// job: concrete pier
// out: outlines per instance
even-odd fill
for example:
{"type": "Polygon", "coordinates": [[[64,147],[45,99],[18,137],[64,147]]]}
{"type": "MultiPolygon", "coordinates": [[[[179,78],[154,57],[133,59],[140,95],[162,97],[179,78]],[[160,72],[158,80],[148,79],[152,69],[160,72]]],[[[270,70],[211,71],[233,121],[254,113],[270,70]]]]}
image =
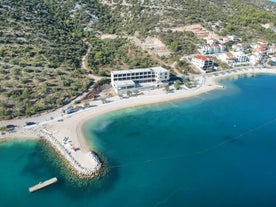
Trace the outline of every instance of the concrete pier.
{"type": "Polygon", "coordinates": [[[31,187],[29,187],[29,192],[31,192],[31,193],[39,190],[56,182],[57,182],[57,178],[55,177],[53,178],[52,178],[43,182],[41,182],[38,184],[31,187]]]}

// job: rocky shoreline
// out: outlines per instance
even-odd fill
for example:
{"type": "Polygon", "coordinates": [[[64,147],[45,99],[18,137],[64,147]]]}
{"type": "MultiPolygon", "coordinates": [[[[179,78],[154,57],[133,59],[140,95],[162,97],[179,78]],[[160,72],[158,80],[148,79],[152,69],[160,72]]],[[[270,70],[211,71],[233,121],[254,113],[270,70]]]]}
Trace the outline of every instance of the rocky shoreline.
{"type": "Polygon", "coordinates": [[[89,152],[88,155],[94,165],[89,168],[87,167],[83,167],[81,163],[80,163],[72,156],[71,152],[62,145],[54,136],[49,133],[45,131],[41,131],[40,137],[44,140],[44,142],[53,148],[63,159],[68,165],[69,167],[76,176],[81,177],[90,177],[92,178],[96,176],[100,173],[102,166],[102,164],[100,160],[95,152],[89,152]]]}

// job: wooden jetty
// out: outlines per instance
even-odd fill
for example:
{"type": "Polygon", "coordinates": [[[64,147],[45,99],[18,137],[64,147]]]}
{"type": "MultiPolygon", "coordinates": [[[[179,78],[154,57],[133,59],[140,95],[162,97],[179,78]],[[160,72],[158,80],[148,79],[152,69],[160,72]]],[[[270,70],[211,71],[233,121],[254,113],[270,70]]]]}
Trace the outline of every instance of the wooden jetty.
{"type": "Polygon", "coordinates": [[[31,187],[29,187],[29,192],[31,192],[31,193],[39,190],[52,184],[56,182],[57,182],[57,178],[55,177],[53,178],[52,178],[43,182],[38,183],[38,184],[31,187]]]}

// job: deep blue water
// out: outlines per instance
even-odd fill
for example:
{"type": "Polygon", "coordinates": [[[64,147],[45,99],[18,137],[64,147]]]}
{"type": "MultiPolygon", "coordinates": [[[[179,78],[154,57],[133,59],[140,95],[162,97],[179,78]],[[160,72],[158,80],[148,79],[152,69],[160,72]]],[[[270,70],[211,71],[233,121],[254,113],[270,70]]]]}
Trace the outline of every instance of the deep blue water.
{"type": "Polygon", "coordinates": [[[104,116],[95,121],[87,123],[84,129],[89,142],[93,143],[93,147],[104,156],[108,163],[110,172],[84,191],[77,190],[65,184],[62,177],[61,182],[44,190],[31,194],[26,190],[29,186],[49,177],[55,176],[59,172],[56,168],[51,166],[41,151],[41,147],[36,142],[24,142],[12,144],[4,144],[0,146],[1,183],[0,192],[1,206],[113,206],[191,206],[196,207],[207,206],[242,206],[263,207],[276,206],[276,135],[276,76],[261,75],[253,78],[242,78],[235,81],[224,81],[225,89],[208,93],[191,99],[138,108],[132,108],[104,116]]]}

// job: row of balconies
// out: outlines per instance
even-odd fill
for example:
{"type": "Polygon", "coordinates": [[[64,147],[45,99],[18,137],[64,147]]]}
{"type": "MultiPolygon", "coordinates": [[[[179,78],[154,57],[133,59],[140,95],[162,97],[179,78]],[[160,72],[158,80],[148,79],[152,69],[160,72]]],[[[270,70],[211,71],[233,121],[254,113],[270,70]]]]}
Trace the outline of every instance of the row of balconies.
{"type": "Polygon", "coordinates": [[[206,54],[207,54],[222,53],[226,51],[225,49],[217,48],[211,48],[207,49],[203,49],[203,53],[206,54]]]}
{"type": "Polygon", "coordinates": [[[135,76],[148,75],[146,76],[154,75],[154,73],[150,72],[142,72],[138,73],[131,73],[117,74],[112,75],[115,77],[122,77],[131,76],[135,76]]]}
{"type": "Polygon", "coordinates": [[[151,77],[157,75],[168,75],[168,73],[160,73],[144,72],[144,73],[142,72],[140,73],[133,73],[117,74],[113,74],[113,77],[130,77],[143,76],[147,76],[151,77]]]}
{"type": "Polygon", "coordinates": [[[132,81],[138,80],[136,81],[142,80],[146,80],[153,79],[156,77],[154,76],[152,77],[133,77],[135,78],[127,77],[119,77],[112,79],[115,81],[130,80],[134,80],[132,81]]]}

